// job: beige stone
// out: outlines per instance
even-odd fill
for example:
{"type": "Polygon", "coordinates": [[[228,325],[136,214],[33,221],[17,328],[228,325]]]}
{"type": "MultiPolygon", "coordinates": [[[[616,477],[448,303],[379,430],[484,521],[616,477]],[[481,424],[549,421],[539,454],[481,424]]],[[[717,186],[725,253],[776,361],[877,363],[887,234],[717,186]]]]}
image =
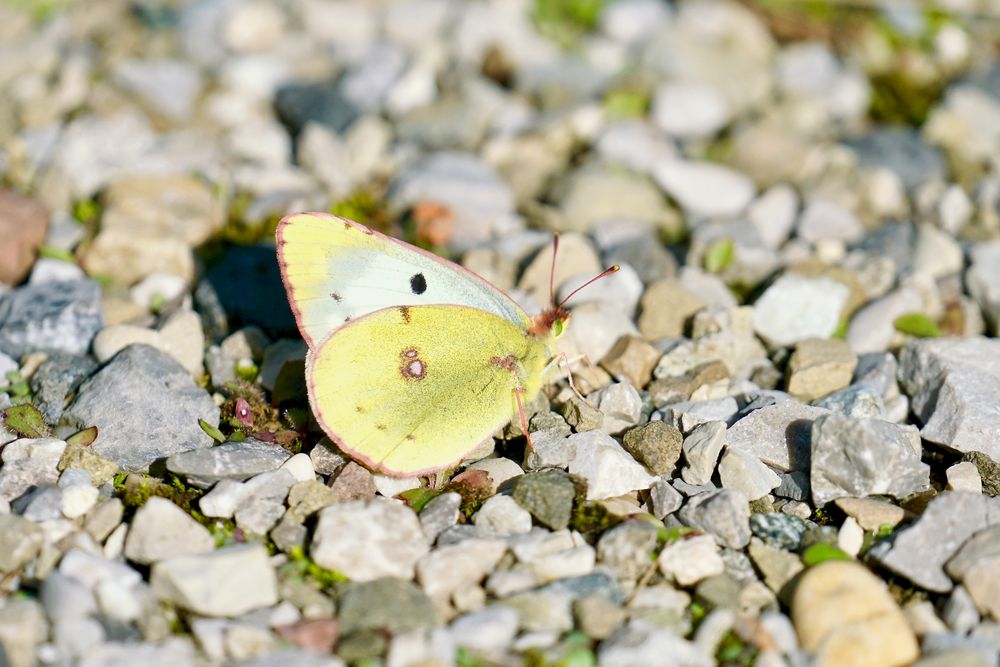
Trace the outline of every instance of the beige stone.
{"type": "Polygon", "coordinates": [[[868,498],[845,498],[837,498],[834,503],[849,516],[853,517],[865,531],[875,531],[885,524],[894,527],[907,517],[907,512],[902,508],[885,501],[868,498]]]}
{"type": "Polygon", "coordinates": [[[696,312],[704,308],[706,304],[697,296],[683,287],[677,279],[667,278],[654,283],[647,288],[640,303],[641,311],[638,321],[639,330],[647,340],[655,340],[659,338],[683,335],[686,321],[696,312]]]}
{"type": "Polygon", "coordinates": [[[641,338],[634,336],[622,336],[599,364],[614,377],[627,379],[631,385],[637,388],[645,387],[651,379],[653,370],[662,354],[662,352],[641,338]]]}
{"type": "Polygon", "coordinates": [[[808,339],[799,343],[791,357],[788,369],[788,392],[797,399],[808,402],[827,395],[849,385],[857,362],[857,356],[845,341],[838,339],[808,339]]]}
{"type": "Polygon", "coordinates": [[[794,593],[791,608],[792,619],[803,649],[814,654],[816,667],[892,667],[910,664],[919,656],[919,649],[916,639],[901,610],[889,594],[884,583],[860,564],[852,561],[827,561],[806,571],[799,581],[794,593]]]}

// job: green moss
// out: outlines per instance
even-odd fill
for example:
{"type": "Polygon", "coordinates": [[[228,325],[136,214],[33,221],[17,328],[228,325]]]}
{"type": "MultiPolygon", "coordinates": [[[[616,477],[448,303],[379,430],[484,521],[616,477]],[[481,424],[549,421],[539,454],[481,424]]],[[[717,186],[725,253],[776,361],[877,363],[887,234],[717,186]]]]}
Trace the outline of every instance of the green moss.
{"type": "Polygon", "coordinates": [[[86,199],[74,202],[72,206],[72,212],[73,218],[82,224],[88,226],[96,224],[102,215],[103,208],[97,200],[93,199],[86,199]]]}
{"type": "Polygon", "coordinates": [[[850,555],[838,548],[829,544],[817,543],[807,548],[802,554],[801,559],[804,564],[809,567],[831,560],[853,560],[850,555]]]}
{"type": "Polygon", "coordinates": [[[717,664],[721,667],[750,667],[755,664],[759,650],[739,637],[736,633],[730,631],[723,638],[719,644],[716,653],[717,664]]]}
{"type": "Polygon", "coordinates": [[[574,509],[570,524],[572,528],[582,533],[602,533],[621,522],[622,518],[607,511],[602,504],[591,502],[579,502],[574,509]]]}
{"type": "Polygon", "coordinates": [[[45,244],[39,247],[38,252],[39,257],[54,259],[72,264],[76,264],[76,259],[71,251],[45,244]]]}
{"type": "Polygon", "coordinates": [[[609,118],[614,119],[639,118],[645,116],[648,112],[651,100],[650,94],[647,90],[627,89],[611,89],[605,96],[603,101],[605,110],[609,118]]]}
{"type": "Polygon", "coordinates": [[[349,578],[342,573],[324,568],[317,564],[307,555],[302,547],[294,547],[288,551],[289,562],[284,566],[284,572],[313,582],[321,589],[331,590],[338,585],[349,582],[349,578]]]}
{"type": "Polygon", "coordinates": [[[356,190],[344,198],[331,203],[329,210],[331,214],[340,216],[384,231],[387,227],[388,219],[388,213],[384,204],[384,199],[373,187],[364,187],[356,190]]]}
{"type": "Polygon", "coordinates": [[[573,47],[579,39],[595,27],[605,4],[605,0],[535,0],[531,16],[539,31],[565,48],[573,47]]]}
{"type": "Polygon", "coordinates": [[[463,646],[459,646],[456,651],[455,662],[456,667],[491,667],[491,663],[487,659],[475,652],[463,646]]]}

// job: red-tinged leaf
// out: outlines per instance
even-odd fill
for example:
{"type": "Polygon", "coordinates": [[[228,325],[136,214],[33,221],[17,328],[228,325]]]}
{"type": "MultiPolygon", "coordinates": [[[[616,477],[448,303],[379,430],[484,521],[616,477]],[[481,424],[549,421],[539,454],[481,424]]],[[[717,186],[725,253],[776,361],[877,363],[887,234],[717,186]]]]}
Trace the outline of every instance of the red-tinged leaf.
{"type": "Polygon", "coordinates": [[[66,439],[67,445],[74,445],[89,446],[95,442],[99,434],[97,426],[91,426],[75,433],[66,439]]]}

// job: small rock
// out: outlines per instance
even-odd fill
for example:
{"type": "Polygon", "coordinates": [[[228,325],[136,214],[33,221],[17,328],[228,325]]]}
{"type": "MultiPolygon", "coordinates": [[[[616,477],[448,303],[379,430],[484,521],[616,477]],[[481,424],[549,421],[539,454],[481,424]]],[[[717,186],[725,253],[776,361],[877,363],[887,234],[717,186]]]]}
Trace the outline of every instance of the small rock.
{"type": "Polygon", "coordinates": [[[857,419],[886,419],[887,415],[885,403],[880,393],[868,384],[864,383],[849,386],[839,391],[834,392],[812,402],[813,406],[841,414],[847,417],[857,419]]]}
{"type": "Polygon", "coordinates": [[[604,358],[600,361],[600,365],[619,381],[638,388],[646,386],[652,377],[652,373],[662,353],[643,339],[635,336],[624,336],[618,340],[604,358]]]}
{"type": "Polygon", "coordinates": [[[209,553],[160,561],[153,566],[150,581],[151,590],[157,597],[199,614],[210,616],[231,617],[274,604],[278,601],[277,579],[263,546],[246,544],[228,547],[209,553]]]}
{"type": "Polygon", "coordinates": [[[53,351],[81,355],[87,352],[95,335],[104,325],[101,303],[101,291],[98,284],[88,279],[63,282],[49,282],[27,285],[11,290],[0,296],[0,352],[15,358],[37,351],[53,351]]]}
{"type": "Polygon", "coordinates": [[[740,549],[748,544],[751,534],[749,524],[750,514],[748,498],[741,492],[729,489],[722,489],[698,494],[690,498],[687,503],[678,513],[678,517],[684,524],[714,535],[723,545],[735,549],[740,549]]]}
{"type": "Polygon", "coordinates": [[[607,434],[596,431],[572,434],[567,440],[576,449],[568,467],[569,473],[583,478],[587,483],[587,500],[616,497],[635,490],[648,489],[653,479],[616,441],[607,434]]]}
{"type": "Polygon", "coordinates": [[[130,470],[143,470],[154,460],[184,451],[209,447],[213,441],[198,425],[199,418],[216,427],[219,419],[219,409],[206,391],[195,385],[187,371],[165,354],[145,345],[133,345],[123,350],[81,387],[78,396],[66,413],[67,417],[81,427],[98,426],[100,433],[92,448],[95,453],[130,470]]]}
{"type": "Polygon", "coordinates": [[[729,448],[726,452],[719,463],[718,469],[722,486],[724,488],[737,490],[745,494],[749,500],[753,501],[765,496],[781,484],[781,480],[776,473],[754,456],[742,450],[729,448]]]}
{"type": "Polygon", "coordinates": [[[596,392],[596,396],[591,395],[591,400],[595,401],[602,416],[600,427],[602,431],[614,435],[618,435],[627,428],[635,425],[640,420],[642,412],[642,399],[636,389],[626,382],[618,382],[610,385],[596,392]]]}
{"type": "Polygon", "coordinates": [[[670,473],[674,470],[681,453],[683,437],[678,429],[662,421],[653,421],[644,425],[633,428],[626,432],[622,441],[623,447],[638,461],[643,464],[655,475],[662,475],[670,473]]]}
{"type": "Polygon", "coordinates": [[[922,339],[907,344],[900,356],[900,375],[903,386],[911,397],[913,410],[924,425],[920,433],[923,438],[962,452],[978,451],[1000,460],[1000,416],[995,409],[995,398],[1000,392],[1000,340],[977,337],[961,339],[922,339]]]}
{"type": "Polygon", "coordinates": [[[368,499],[375,496],[377,490],[374,477],[370,471],[354,461],[349,461],[337,474],[330,483],[336,502],[343,502],[368,499]]]}
{"type": "Polygon", "coordinates": [[[715,664],[714,658],[695,644],[677,635],[674,630],[658,627],[654,624],[633,621],[619,629],[616,633],[602,643],[598,650],[598,663],[604,667],[630,667],[636,665],[667,665],[679,667],[710,667],[715,664]]]}
{"type": "Polygon", "coordinates": [[[479,584],[494,568],[507,551],[507,545],[502,540],[490,539],[469,539],[458,543],[436,548],[418,561],[416,566],[417,578],[424,591],[432,598],[446,604],[454,593],[461,589],[479,584]]]}
{"type": "Polygon", "coordinates": [[[573,601],[573,611],[577,627],[588,636],[599,641],[606,639],[623,624],[627,613],[620,607],[603,595],[597,594],[591,594],[573,601]]]}
{"type": "Polygon", "coordinates": [[[541,591],[529,591],[509,596],[500,600],[499,604],[513,609],[518,613],[519,625],[522,630],[530,632],[567,632],[573,628],[573,622],[570,596],[560,593],[541,591]]]}
{"type": "Polygon", "coordinates": [[[427,539],[432,542],[445,530],[457,524],[460,515],[461,497],[458,493],[448,492],[435,497],[424,506],[419,515],[420,521],[427,539]]]}
{"type": "Polygon", "coordinates": [[[669,135],[681,138],[691,138],[711,136],[727,124],[731,116],[729,106],[725,98],[711,85],[693,81],[670,81],[660,85],[653,98],[652,117],[659,127],[669,135]]]}
{"type": "Polygon", "coordinates": [[[813,422],[811,437],[812,449],[810,478],[814,503],[818,508],[839,497],[861,497],[880,494],[903,497],[928,489],[930,468],[920,460],[920,455],[902,428],[892,423],[879,420],[854,420],[840,415],[833,414],[820,417],[813,422]]]}
{"type": "Polygon", "coordinates": [[[872,498],[851,498],[843,497],[835,500],[835,504],[846,514],[855,519],[862,528],[867,531],[877,531],[883,526],[895,527],[904,520],[906,513],[904,509],[885,501],[872,498]]]}
{"type": "Polygon", "coordinates": [[[32,376],[30,381],[35,404],[42,412],[48,423],[57,423],[63,414],[67,398],[79,388],[82,383],[96,371],[98,366],[91,357],[61,353],[52,353],[39,367],[32,376]]]}
{"type": "Polygon", "coordinates": [[[553,468],[525,474],[516,478],[511,493],[513,500],[532,515],[538,522],[552,530],[562,530],[568,526],[571,518],[573,503],[576,493],[576,485],[568,474],[561,470],[553,468]]]}
{"type": "Polygon", "coordinates": [[[714,472],[719,456],[726,442],[726,426],[724,422],[712,421],[697,426],[683,441],[682,448],[687,465],[682,469],[682,479],[689,484],[696,485],[708,484],[714,472]]]}
{"type": "Polygon", "coordinates": [[[258,474],[278,469],[292,455],[279,445],[258,440],[251,437],[239,442],[228,442],[208,448],[173,455],[167,459],[166,466],[169,471],[185,477],[190,484],[204,488],[220,480],[245,480],[258,474]]]}
{"type": "Polygon", "coordinates": [[[792,187],[786,184],[780,184],[772,187],[759,196],[750,206],[747,213],[748,220],[756,229],[760,237],[769,248],[776,250],[787,240],[794,225],[799,202],[797,193],[792,187]]]}
{"type": "Polygon", "coordinates": [[[678,160],[662,161],[654,170],[653,176],[657,183],[686,210],[695,215],[711,218],[733,218],[743,213],[756,194],[753,182],[745,175],[728,167],[709,162],[686,162],[678,160]]]}
{"type": "Polygon", "coordinates": [[[663,477],[659,477],[651,484],[650,491],[650,502],[652,514],[659,519],[663,519],[668,515],[678,510],[681,506],[683,501],[683,496],[663,477]]]}
{"type": "Polygon", "coordinates": [[[755,456],[768,465],[780,471],[804,470],[809,466],[811,426],[814,420],[829,413],[825,410],[804,405],[794,401],[785,401],[754,410],[734,423],[726,433],[727,444],[730,448],[743,450],[755,456]]]}
{"type": "Polygon", "coordinates": [[[648,570],[654,562],[650,559],[657,547],[658,531],[653,524],[642,521],[631,520],[622,523],[606,531],[599,539],[597,545],[597,556],[598,562],[610,568],[621,583],[633,583],[648,570]]]}
{"type": "Polygon", "coordinates": [[[8,514],[0,514],[0,571],[7,574],[16,572],[36,558],[43,544],[44,536],[42,529],[30,521],[16,515],[8,514]]]}
{"type": "Polygon", "coordinates": [[[169,500],[158,497],[152,497],[136,512],[131,524],[125,544],[125,557],[132,561],[146,566],[163,560],[211,552],[215,547],[214,539],[208,530],[169,500]]]}
{"type": "Polygon", "coordinates": [[[801,578],[795,590],[792,603],[792,618],[803,649],[815,653],[822,664],[866,666],[906,665],[916,659],[919,653],[918,644],[903,615],[881,581],[862,566],[849,561],[828,561],[809,569],[801,578]]]}
{"type": "Polygon", "coordinates": [[[646,289],[640,302],[641,312],[638,321],[638,327],[644,338],[654,341],[658,339],[683,335],[687,323],[693,314],[707,306],[706,302],[692,291],[686,288],[680,280],[669,277],[654,282],[646,289]]]}
{"type": "Polygon", "coordinates": [[[843,388],[850,384],[857,362],[857,356],[843,340],[833,339],[824,340],[816,339],[807,339],[798,344],[789,361],[788,372],[788,392],[795,398],[804,402],[809,402],[843,388]]]}
{"type": "Polygon", "coordinates": [[[369,581],[386,576],[409,578],[413,576],[414,565],[429,549],[419,521],[413,511],[396,501],[375,497],[368,501],[358,500],[335,504],[321,511],[310,549],[311,556],[320,566],[343,573],[353,581],[369,581]]]}
{"type": "Polygon", "coordinates": [[[532,522],[532,517],[530,513],[522,508],[512,497],[503,495],[496,495],[489,498],[480,508],[473,518],[473,522],[485,536],[494,537],[503,537],[525,533],[531,530],[532,522]]]}
{"type": "Polygon", "coordinates": [[[657,564],[661,572],[668,581],[673,582],[682,587],[689,587],[706,578],[721,574],[725,567],[714,538],[710,535],[685,536],[666,545],[657,557],[657,564]]]}
{"type": "Polygon", "coordinates": [[[748,553],[756,568],[760,572],[767,587],[776,594],[780,594],[787,584],[805,568],[798,555],[786,550],[780,549],[766,544],[755,536],[750,542],[748,553]]]}
{"type": "Polygon", "coordinates": [[[853,212],[837,203],[832,201],[819,199],[807,205],[800,218],[797,228],[797,233],[799,237],[809,242],[814,243],[829,240],[852,242],[860,239],[864,232],[864,228],[853,212]]]}
{"type": "Polygon", "coordinates": [[[845,285],[825,277],[810,278],[794,274],[786,273],[776,280],[757,300],[754,305],[753,322],[754,330],[772,346],[790,346],[810,338],[829,339],[837,329],[850,293],[845,285]]]}
{"type": "Polygon", "coordinates": [[[249,534],[263,535],[270,531],[285,512],[285,500],[291,487],[296,482],[293,476],[285,467],[278,470],[258,474],[244,483],[245,500],[237,506],[233,516],[238,527],[249,534]]]}
{"type": "Polygon", "coordinates": [[[982,481],[979,472],[974,463],[967,461],[963,461],[950,467],[946,471],[947,487],[949,490],[964,491],[969,491],[975,493],[982,493],[983,489],[982,481]]]}
{"type": "Polygon", "coordinates": [[[513,609],[500,605],[493,605],[480,610],[460,616],[451,623],[450,632],[456,645],[479,651],[499,651],[507,648],[514,639],[518,628],[518,613],[513,609]]]}
{"type": "Polygon", "coordinates": [[[596,222],[611,220],[634,220],[656,226],[668,219],[668,210],[660,192],[649,180],[632,173],[601,167],[585,167],[571,174],[565,188],[565,192],[560,201],[564,231],[588,232],[596,222]]]}
{"type": "Polygon", "coordinates": [[[439,622],[432,600],[411,582],[391,577],[384,577],[362,582],[353,582],[345,586],[338,600],[338,614],[342,633],[346,635],[365,630],[377,630],[394,634],[416,629],[432,627],[439,622]]]}
{"type": "Polygon", "coordinates": [[[802,543],[803,538],[810,525],[801,518],[782,513],[772,512],[754,513],[749,520],[750,528],[754,535],[770,546],[778,549],[789,550],[798,550],[802,543]]]}
{"type": "Polygon", "coordinates": [[[0,498],[10,502],[36,487],[40,488],[46,485],[55,484],[58,479],[58,464],[66,448],[64,441],[47,438],[35,439],[23,438],[7,443],[0,452],[0,460],[4,461],[0,469],[0,498]]]}
{"type": "Polygon", "coordinates": [[[0,648],[9,667],[29,667],[36,663],[37,647],[48,638],[49,625],[41,605],[35,599],[15,599],[0,607],[0,648]]]}
{"type": "Polygon", "coordinates": [[[0,283],[15,285],[25,278],[37,257],[38,249],[45,240],[49,221],[48,211],[39,201],[22,196],[11,190],[1,190],[0,195],[0,261],[0,283]]]}
{"type": "Polygon", "coordinates": [[[198,70],[193,64],[177,60],[147,60],[127,59],[119,64],[114,74],[116,82],[124,88],[135,94],[152,107],[154,111],[174,121],[187,121],[192,115],[202,84],[198,70]]]}
{"type": "Polygon", "coordinates": [[[953,586],[951,579],[943,572],[943,566],[970,536],[984,529],[1000,523],[1000,500],[979,494],[959,491],[943,493],[931,501],[924,512],[915,523],[899,532],[887,549],[869,551],[880,564],[925,589],[937,592],[949,592],[953,586]],[[963,521],[954,521],[957,516],[964,517],[963,521]]]}
{"type": "Polygon", "coordinates": [[[857,557],[863,547],[864,531],[853,517],[847,517],[842,524],[837,535],[837,547],[852,557],[857,557]]]}

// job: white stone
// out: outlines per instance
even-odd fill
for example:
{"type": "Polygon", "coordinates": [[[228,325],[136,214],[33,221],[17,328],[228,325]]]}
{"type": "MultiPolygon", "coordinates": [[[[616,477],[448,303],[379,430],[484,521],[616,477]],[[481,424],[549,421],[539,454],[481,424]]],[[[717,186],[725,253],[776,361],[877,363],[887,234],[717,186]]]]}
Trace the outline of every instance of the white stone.
{"type": "Polygon", "coordinates": [[[657,565],[665,577],[683,587],[691,586],[706,578],[720,574],[724,571],[725,566],[714,538],[710,535],[705,534],[686,538],[683,537],[664,547],[657,559],[657,565]]]}
{"type": "Polygon", "coordinates": [[[211,552],[215,548],[214,539],[207,529],[192,518],[189,514],[167,499],[153,496],[138,510],[133,518],[125,546],[125,555],[129,560],[143,564],[151,564],[162,560],[211,552]]]}
{"type": "Polygon", "coordinates": [[[369,500],[358,500],[335,504],[325,508],[320,512],[310,551],[313,560],[322,567],[340,572],[353,581],[368,581],[387,576],[409,579],[413,576],[415,563],[430,549],[419,520],[412,510],[398,501],[376,497],[369,500]]]}
{"type": "Polygon", "coordinates": [[[608,435],[599,431],[589,431],[571,435],[568,439],[576,449],[568,467],[569,472],[585,479],[588,485],[587,500],[610,498],[634,491],[649,488],[654,478],[623,449],[621,445],[608,435]]]}
{"type": "Polygon", "coordinates": [[[729,105],[724,96],[714,87],[708,84],[692,81],[669,81],[660,85],[653,98],[651,115],[659,127],[669,135],[681,138],[694,138],[711,136],[728,124],[731,117],[729,105]]]}
{"type": "Polygon", "coordinates": [[[494,651],[506,649],[516,636],[518,628],[518,613],[513,609],[499,605],[493,605],[478,611],[458,617],[452,623],[449,629],[454,641],[457,645],[480,651],[494,651]]]}
{"type": "Polygon", "coordinates": [[[836,330],[850,292],[845,285],[825,277],[810,278],[793,274],[785,274],[772,284],[754,304],[753,325],[756,332],[773,346],[788,346],[809,338],[829,338],[836,330]]]}
{"type": "Polygon", "coordinates": [[[265,548],[260,545],[245,544],[228,547],[206,554],[177,558],[159,562],[153,566],[150,581],[152,592],[159,598],[201,615],[227,617],[237,616],[250,611],[275,604],[278,600],[277,580],[265,548]]]}
{"type": "Polygon", "coordinates": [[[777,249],[787,240],[795,224],[797,210],[799,203],[799,198],[794,188],[786,184],[781,184],[769,188],[750,204],[747,213],[748,220],[756,229],[760,237],[769,248],[777,249]]]}
{"type": "Polygon", "coordinates": [[[507,550],[507,544],[501,540],[473,538],[437,548],[420,559],[416,566],[417,579],[424,591],[433,598],[446,603],[454,592],[469,586],[477,585],[491,572],[507,550]]]}
{"type": "Polygon", "coordinates": [[[168,303],[177,298],[187,290],[187,282],[183,277],[163,272],[153,272],[129,289],[129,295],[134,302],[148,310],[158,303],[168,303]]]}
{"type": "Polygon", "coordinates": [[[972,219],[974,208],[972,201],[961,186],[957,184],[952,184],[945,191],[941,197],[938,207],[938,216],[942,227],[945,231],[954,236],[972,219]]]}
{"type": "Polygon", "coordinates": [[[376,489],[379,494],[388,498],[397,496],[405,491],[421,487],[420,479],[416,477],[398,478],[380,474],[374,474],[373,477],[376,489]]]}
{"type": "Polygon", "coordinates": [[[964,461],[951,466],[946,471],[947,489],[957,491],[969,491],[975,493],[982,493],[982,480],[979,472],[975,464],[970,461],[964,461]]]}
{"type": "Polygon", "coordinates": [[[595,402],[602,415],[601,430],[612,435],[617,435],[639,422],[642,410],[642,399],[636,389],[627,382],[618,382],[610,385],[597,392],[597,396],[591,398],[591,402],[595,402]]]}
{"type": "Polygon", "coordinates": [[[846,553],[856,557],[860,552],[863,545],[864,535],[864,531],[854,517],[848,516],[844,521],[838,531],[837,538],[837,546],[846,553]]]}
{"type": "Polygon", "coordinates": [[[222,479],[214,486],[211,491],[200,498],[198,502],[200,511],[207,517],[232,519],[237,507],[248,497],[248,491],[245,485],[241,482],[229,479],[222,479]]]}
{"type": "Polygon", "coordinates": [[[64,488],[63,489],[61,500],[61,509],[62,513],[66,518],[73,519],[80,517],[87,513],[97,502],[99,495],[99,490],[89,484],[75,484],[64,488]]]}
{"type": "Polygon", "coordinates": [[[758,458],[744,450],[728,448],[719,463],[718,469],[722,487],[743,491],[751,501],[756,500],[768,494],[771,490],[780,486],[781,480],[775,472],[758,458]]]}
{"type": "Polygon", "coordinates": [[[315,480],[315,471],[311,460],[307,454],[299,453],[292,456],[279,467],[286,470],[291,473],[296,482],[309,481],[315,480]]]}
{"type": "Polygon", "coordinates": [[[529,512],[520,507],[510,496],[500,495],[494,495],[483,504],[473,518],[473,522],[480,530],[483,535],[494,537],[503,537],[530,532],[532,525],[532,518],[529,512]]]}
{"type": "Polygon", "coordinates": [[[722,165],[708,162],[687,162],[678,160],[664,161],[655,169],[653,176],[657,183],[684,208],[694,214],[714,218],[733,218],[743,213],[755,196],[755,188],[752,181],[746,175],[722,165]]]}
{"type": "Polygon", "coordinates": [[[808,204],[802,214],[797,227],[798,236],[803,239],[814,243],[824,240],[834,240],[846,242],[856,241],[864,234],[864,228],[853,212],[838,203],[827,200],[817,200],[808,204]]]}

